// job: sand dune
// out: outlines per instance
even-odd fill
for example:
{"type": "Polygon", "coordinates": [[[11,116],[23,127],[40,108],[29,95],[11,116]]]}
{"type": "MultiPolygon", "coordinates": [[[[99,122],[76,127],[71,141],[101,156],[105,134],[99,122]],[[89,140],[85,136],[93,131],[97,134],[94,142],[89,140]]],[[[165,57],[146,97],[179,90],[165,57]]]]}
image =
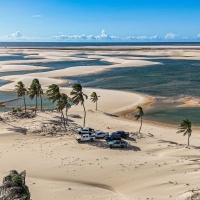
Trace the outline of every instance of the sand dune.
{"type": "MultiPolygon", "coordinates": [[[[92,143],[78,144],[75,139],[77,136],[68,132],[65,136],[56,136],[52,137],[29,133],[30,130],[35,130],[43,123],[52,123],[52,120],[59,120],[60,113],[54,112],[38,112],[37,117],[33,119],[13,120],[0,121],[1,132],[0,161],[0,180],[11,169],[17,169],[18,171],[27,170],[27,183],[30,188],[33,199],[42,200],[53,200],[78,199],[133,200],[152,199],[156,200],[177,199],[186,200],[185,192],[190,190],[199,188],[199,164],[200,160],[199,151],[199,140],[200,138],[199,129],[194,129],[192,134],[190,147],[185,146],[187,138],[180,134],[176,134],[177,128],[144,123],[142,130],[143,137],[139,139],[133,133],[127,142],[130,146],[126,149],[109,149],[104,140],[92,143]],[[23,129],[27,130],[27,135],[22,134],[23,129]]],[[[90,100],[86,101],[87,116],[86,125],[96,129],[105,131],[110,133],[117,130],[124,130],[134,133],[138,131],[139,127],[139,122],[116,116],[115,115],[122,112],[132,110],[138,105],[148,106],[155,98],[139,94],[117,91],[88,88],[83,90],[88,95],[95,91],[101,96],[98,105],[98,111],[94,110],[95,106],[90,100]],[[114,116],[107,114],[115,114],[114,116]]],[[[151,62],[143,60],[129,60],[118,58],[117,59],[99,55],[96,51],[94,55],[88,59],[100,58],[107,61],[116,62],[112,65],[103,67],[99,66],[96,68],[87,66],[81,67],[68,68],[63,70],[55,70],[51,72],[33,73],[21,76],[6,76],[1,79],[13,82],[12,83],[2,86],[0,90],[12,91],[17,81],[22,80],[28,86],[33,78],[39,78],[45,90],[49,84],[54,83],[61,85],[65,83],[60,77],[94,73],[110,68],[122,67],[143,66],[156,64],[151,62]]],[[[65,57],[66,52],[60,51],[56,54],[53,54],[53,50],[38,50],[40,56],[48,60],[55,55],[53,59],[65,57]]],[[[172,59],[178,56],[183,56],[187,53],[174,50],[170,53],[167,48],[166,52],[147,52],[148,55],[158,55],[165,56],[169,53],[172,59]]],[[[37,51],[33,49],[30,50],[1,49],[0,53],[11,53],[20,51],[32,54],[37,51]]],[[[69,115],[76,114],[83,116],[83,109],[81,105],[69,109],[69,115]]],[[[74,118],[70,117],[71,123],[82,125],[84,119],[74,118]]],[[[190,56],[192,56],[196,59],[199,55],[192,50],[186,50],[191,52],[190,56]]],[[[62,92],[69,94],[71,89],[61,87],[62,92]]],[[[68,52],[70,59],[74,58],[72,53],[68,52]]],[[[137,52],[145,55],[144,49],[137,52]]],[[[76,52],[87,52],[80,49],[76,52]]],[[[87,51],[92,51],[89,47],[87,51]]],[[[188,104],[193,103],[188,100],[188,104]]],[[[132,53],[137,54],[134,50],[132,53]]]]}

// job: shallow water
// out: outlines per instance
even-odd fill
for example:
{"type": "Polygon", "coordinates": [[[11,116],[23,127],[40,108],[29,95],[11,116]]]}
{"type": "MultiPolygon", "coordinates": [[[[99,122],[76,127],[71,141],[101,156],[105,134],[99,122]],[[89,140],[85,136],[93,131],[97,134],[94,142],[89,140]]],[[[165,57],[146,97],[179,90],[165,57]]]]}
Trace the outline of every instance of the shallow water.
{"type": "MultiPolygon", "coordinates": [[[[8,72],[1,72],[0,75],[1,76],[15,75],[26,74],[34,72],[34,73],[39,72],[43,72],[47,71],[58,70],[72,67],[79,66],[98,66],[111,65],[112,63],[104,61],[102,61],[98,59],[99,60],[95,60],[79,61],[61,61],[40,63],[36,63],[32,62],[24,64],[26,65],[32,65],[44,67],[48,67],[51,69],[43,69],[31,71],[26,71],[8,72]]],[[[19,63],[18,65],[20,65],[19,63]]]]}
{"type": "MultiPolygon", "coordinates": [[[[24,107],[24,103],[22,98],[18,98],[16,101],[12,101],[8,102],[5,104],[6,106],[11,108],[16,106],[20,107],[24,107]]],[[[42,99],[43,101],[43,107],[46,108],[52,108],[50,109],[56,108],[56,105],[52,103],[52,102],[47,99],[47,96],[43,95],[42,99]]],[[[26,103],[28,107],[35,107],[36,102],[35,98],[31,100],[31,99],[28,98],[28,96],[26,96],[26,103]]],[[[40,109],[41,104],[40,103],[40,98],[38,98],[38,108],[40,109]]],[[[15,96],[16,98],[16,93],[15,96]]],[[[14,94],[13,92],[12,94],[14,94]]]]}
{"type": "MultiPolygon", "coordinates": [[[[94,66],[94,67],[98,65],[111,65],[112,63],[104,61],[102,61],[99,59],[95,60],[77,61],[58,61],[54,62],[38,63],[31,62],[30,64],[41,65],[39,66],[46,67],[51,67],[51,69],[45,69],[30,71],[9,72],[4,72],[0,73],[0,76],[15,75],[25,74],[35,72],[40,72],[56,70],[72,67],[77,66],[94,66]]],[[[18,98],[17,97],[16,93],[12,92],[0,92],[0,102],[3,102],[11,100],[18,98]]],[[[16,101],[12,101],[6,104],[7,106],[12,107],[19,106],[23,107],[23,101],[20,99],[16,101]]],[[[55,105],[48,101],[46,97],[45,97],[43,102],[45,107],[50,108],[55,108],[55,105]]],[[[33,107],[35,106],[35,100],[31,100],[27,98],[27,105],[33,107]]],[[[2,86],[8,83],[7,81],[0,80],[0,86],[2,86]]],[[[6,108],[0,108],[0,112],[7,110],[6,108]]]]}
{"type": "MultiPolygon", "coordinates": [[[[145,119],[163,123],[178,125],[185,119],[189,119],[192,123],[192,124],[200,126],[200,108],[176,108],[172,107],[172,108],[161,109],[157,108],[152,109],[146,112],[145,117],[145,119]]],[[[134,118],[134,115],[133,116],[134,118]]]]}
{"type": "MultiPolygon", "coordinates": [[[[30,60],[39,59],[37,58],[33,58],[25,57],[31,55],[29,54],[11,54],[8,56],[1,56],[1,53],[0,55],[0,61],[5,61],[20,60],[30,60]]],[[[42,59],[41,57],[40,59],[42,59]]]]}
{"type": "MultiPolygon", "coordinates": [[[[92,87],[108,89],[123,90],[136,92],[148,94],[154,96],[158,98],[170,99],[174,99],[174,101],[182,97],[189,96],[200,98],[200,61],[180,60],[159,59],[155,60],[162,63],[161,65],[157,65],[145,67],[135,68],[112,69],[108,71],[92,75],[75,77],[76,78],[69,77],[69,79],[73,79],[75,82],[79,82],[85,87],[92,87]]],[[[189,118],[196,125],[200,125],[200,108],[175,108],[176,104],[161,104],[162,105],[157,105],[147,112],[146,119],[156,121],[173,124],[179,124],[182,119],[189,118]]]]}
{"type": "MultiPolygon", "coordinates": [[[[200,61],[182,60],[160,59],[152,59],[163,64],[136,68],[135,67],[131,68],[113,69],[100,73],[91,75],[74,77],[66,77],[74,82],[79,82],[85,87],[89,87],[130,91],[148,94],[162,99],[174,99],[174,101],[182,97],[189,96],[200,98],[200,61]]],[[[174,124],[179,124],[183,119],[188,118],[196,125],[200,125],[200,108],[176,108],[177,103],[173,104],[159,103],[149,110],[144,113],[146,113],[145,117],[146,119],[160,122],[174,124]]],[[[68,67],[90,65],[106,65],[111,63],[96,60],[91,62],[85,61],[64,61],[58,62],[40,63],[41,66],[52,67],[51,70],[67,68],[68,67]]],[[[0,102],[6,99],[11,99],[16,98],[16,94],[12,93],[0,93],[0,102]]],[[[23,101],[19,100],[17,101],[10,102],[6,105],[11,106],[23,106],[23,101]]],[[[47,107],[53,108],[56,106],[47,100],[44,100],[44,106],[47,107]]],[[[28,106],[35,106],[35,101],[28,100],[28,106]]],[[[0,81],[0,85],[5,84],[5,81],[0,81]]],[[[19,73],[25,73],[24,71],[19,73]]]]}
{"type": "Polygon", "coordinates": [[[200,81],[200,61],[171,60],[167,59],[159,59],[154,61],[162,62],[162,64],[158,65],[136,68],[135,67],[131,68],[112,69],[108,71],[96,74],[89,75],[85,76],[71,77],[66,77],[79,82],[84,85],[82,86],[89,87],[93,87],[111,89],[124,90],[145,93],[155,96],[167,97],[174,98],[191,95],[192,96],[200,97],[200,89],[199,85],[200,81]]]}

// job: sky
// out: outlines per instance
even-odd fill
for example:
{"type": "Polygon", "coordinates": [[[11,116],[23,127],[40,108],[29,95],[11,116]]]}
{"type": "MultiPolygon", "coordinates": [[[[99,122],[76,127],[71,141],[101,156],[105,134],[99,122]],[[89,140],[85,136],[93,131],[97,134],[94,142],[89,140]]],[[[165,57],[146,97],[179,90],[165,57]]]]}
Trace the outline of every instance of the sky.
{"type": "Polygon", "coordinates": [[[74,42],[92,42],[90,41],[101,42],[110,41],[117,42],[165,42],[174,42],[185,41],[200,42],[200,0],[0,0],[0,41],[30,41],[65,42],[69,41],[74,42]]]}

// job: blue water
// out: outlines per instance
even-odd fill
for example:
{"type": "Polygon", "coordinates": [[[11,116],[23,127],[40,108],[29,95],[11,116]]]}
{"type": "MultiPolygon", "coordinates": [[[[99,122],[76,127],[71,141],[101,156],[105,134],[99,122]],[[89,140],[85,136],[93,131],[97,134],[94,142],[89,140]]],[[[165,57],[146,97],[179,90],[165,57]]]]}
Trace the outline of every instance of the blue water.
{"type": "MultiPolygon", "coordinates": [[[[192,121],[192,124],[200,126],[200,108],[182,108],[180,107],[174,108],[175,105],[163,103],[159,106],[155,105],[156,106],[145,112],[145,117],[143,117],[147,120],[152,120],[158,122],[164,123],[177,125],[177,126],[186,118],[192,121]]],[[[134,117],[135,114],[131,115],[134,117]]]]}
{"type": "MultiPolygon", "coordinates": [[[[49,62],[41,63],[43,62],[38,63],[30,62],[31,63],[26,63],[26,65],[32,65],[44,67],[49,67],[49,69],[42,69],[31,71],[27,71],[9,72],[0,72],[0,76],[17,75],[30,73],[34,72],[34,73],[38,72],[42,72],[56,70],[64,69],[66,68],[78,66],[102,66],[114,64],[106,61],[102,61],[99,59],[96,60],[92,60],[80,61],[61,61],[49,62]]],[[[19,63],[18,65],[20,65],[19,63]]]]}
{"type": "MultiPolygon", "coordinates": [[[[149,60],[161,62],[162,64],[158,65],[154,65],[146,67],[134,68],[113,69],[108,71],[96,74],[76,77],[65,77],[79,83],[80,83],[85,87],[103,88],[108,89],[123,90],[149,94],[154,96],[158,99],[173,99],[174,103],[163,103],[161,102],[155,105],[149,110],[145,112],[145,119],[178,125],[182,120],[188,118],[196,125],[200,125],[200,108],[176,108],[177,100],[182,97],[189,96],[200,98],[200,61],[181,60],[159,59],[149,56],[149,60]]],[[[172,45],[188,46],[186,45],[200,46],[200,43],[1,43],[0,46],[15,46],[17,47],[22,46],[26,47],[30,46],[34,48],[41,47],[55,47],[60,48],[78,46],[82,47],[87,46],[142,46],[155,45],[159,47],[161,45],[167,45],[174,46],[172,45]]],[[[61,69],[76,66],[89,65],[88,62],[81,64],[79,61],[71,63],[56,62],[52,63],[37,63],[36,65],[51,67],[54,69],[61,69]]],[[[0,101],[16,98],[16,94],[12,93],[0,93],[0,101]]],[[[9,102],[8,106],[13,106],[18,105],[23,106],[22,99],[14,102],[9,102]]],[[[48,107],[55,107],[50,102],[46,101],[43,103],[48,107]]],[[[35,106],[35,100],[27,102],[31,106],[35,106]]],[[[122,53],[120,56],[131,56],[131,55],[122,53]]],[[[81,54],[77,57],[86,57],[86,54],[81,54]]],[[[0,81],[0,86],[6,83],[1,81],[0,81]]],[[[107,54],[107,56],[116,56],[111,54],[107,54]]],[[[111,63],[101,63],[104,65],[111,63]]],[[[22,73],[30,73],[28,72],[19,72],[22,73]]],[[[92,63],[90,65],[97,65],[92,63]]],[[[101,65],[99,62],[98,65],[101,65]]]]}
{"type": "MultiPolygon", "coordinates": [[[[30,54],[11,54],[13,55],[5,56],[1,56],[0,54],[0,61],[4,61],[19,60],[30,60],[39,59],[37,58],[30,58],[25,56],[28,56],[30,54]]],[[[41,59],[43,58],[38,58],[41,59]]]]}
{"type": "MultiPolygon", "coordinates": [[[[155,61],[159,61],[163,64],[157,65],[137,68],[133,67],[133,68],[112,69],[108,71],[96,74],[84,76],[72,77],[66,77],[74,82],[80,82],[84,87],[89,87],[130,91],[144,93],[152,95],[160,99],[173,99],[175,103],[179,98],[187,96],[192,96],[200,98],[200,88],[199,84],[200,80],[200,61],[160,59],[159,59],[155,61]]],[[[149,120],[157,121],[167,123],[176,124],[178,125],[180,121],[185,118],[189,118],[196,125],[200,125],[200,108],[174,108],[178,103],[172,104],[161,103],[146,112],[145,118],[149,120]]],[[[6,99],[11,99],[16,98],[16,94],[12,93],[6,93],[0,96],[0,101],[4,101],[6,99]]],[[[17,105],[23,106],[23,100],[19,100],[14,102],[11,102],[7,105],[11,107],[17,105]]],[[[45,100],[44,105],[47,107],[53,107],[55,106],[45,100]]],[[[27,102],[29,106],[34,106],[35,100],[27,102]]],[[[6,83],[1,81],[0,81],[0,86],[6,83]]]]}
{"type": "Polygon", "coordinates": [[[154,65],[146,67],[134,68],[136,67],[130,68],[114,69],[104,72],[85,76],[71,77],[66,77],[80,83],[85,87],[90,87],[107,89],[122,90],[143,93],[148,94],[154,96],[159,99],[169,99],[174,100],[175,104],[170,104],[162,103],[158,106],[154,106],[151,110],[147,111],[146,119],[166,123],[175,124],[179,124],[180,120],[185,118],[189,118],[196,125],[200,125],[200,108],[174,108],[177,104],[177,100],[183,97],[190,96],[200,98],[200,61],[182,60],[159,59],[155,60],[156,61],[163,63],[159,65],[154,65]]]}
{"type": "Polygon", "coordinates": [[[109,89],[122,90],[144,93],[159,97],[166,97],[175,98],[185,96],[195,96],[200,98],[200,89],[199,85],[200,81],[200,61],[181,60],[160,59],[154,60],[162,63],[163,64],[149,66],[145,67],[135,68],[136,67],[130,68],[113,69],[101,73],[88,75],[86,76],[68,77],[66,78],[72,79],[80,83],[86,87],[93,87],[109,89]]]}
{"type": "Polygon", "coordinates": [[[106,61],[102,61],[99,59],[96,60],[92,60],[78,61],[62,61],[50,62],[42,63],[41,66],[46,67],[50,67],[54,70],[57,70],[71,67],[80,66],[102,66],[114,64],[106,61]]]}
{"type": "MultiPolygon", "coordinates": [[[[36,70],[33,72],[40,72],[56,70],[72,67],[77,66],[92,66],[111,65],[112,63],[104,61],[99,60],[101,59],[96,59],[96,60],[76,61],[64,61],[44,62],[46,63],[41,62],[39,63],[35,63],[31,61],[30,63],[26,63],[26,65],[35,65],[45,67],[50,67],[50,69],[46,69],[36,70]]],[[[15,99],[17,98],[17,95],[13,92],[0,92],[0,102],[3,102],[15,99]]],[[[17,72],[4,72],[0,73],[0,76],[15,75],[17,75],[30,73],[33,71],[21,71],[17,72]]],[[[23,107],[23,102],[21,98],[18,99],[18,100],[7,103],[6,106],[12,107],[19,106],[23,107]]],[[[5,59],[12,60],[17,60],[22,58],[24,56],[22,55],[18,56],[10,56],[2,58],[0,61],[7,60],[5,59]]],[[[55,108],[55,105],[48,101],[46,97],[44,97],[44,107],[51,108],[55,108]]],[[[27,105],[33,107],[35,106],[35,100],[31,100],[27,98],[27,105]]],[[[0,86],[4,85],[8,83],[7,81],[0,80],[0,86]]],[[[6,111],[10,108],[0,108],[0,111],[6,111]]]]}
{"type": "MultiPolygon", "coordinates": [[[[16,105],[19,107],[24,107],[24,103],[22,98],[18,98],[18,100],[14,101],[7,102],[5,105],[10,108],[15,107],[16,107],[16,105]]],[[[52,109],[56,108],[56,105],[52,103],[52,102],[47,99],[47,96],[43,95],[42,100],[43,98],[43,108],[50,109],[48,108],[52,109]]],[[[35,104],[36,100],[34,99],[32,100],[27,97],[29,96],[26,96],[26,100],[27,106],[31,107],[35,107],[35,104]]],[[[38,98],[38,108],[40,108],[40,98],[38,98]]],[[[16,99],[16,95],[15,93],[15,97],[16,99]]]]}
{"type": "Polygon", "coordinates": [[[160,46],[166,45],[175,46],[200,46],[200,43],[198,42],[0,42],[0,47],[35,47],[33,48],[42,47],[74,47],[81,46],[79,47],[90,46],[153,46],[151,45],[160,46]]]}

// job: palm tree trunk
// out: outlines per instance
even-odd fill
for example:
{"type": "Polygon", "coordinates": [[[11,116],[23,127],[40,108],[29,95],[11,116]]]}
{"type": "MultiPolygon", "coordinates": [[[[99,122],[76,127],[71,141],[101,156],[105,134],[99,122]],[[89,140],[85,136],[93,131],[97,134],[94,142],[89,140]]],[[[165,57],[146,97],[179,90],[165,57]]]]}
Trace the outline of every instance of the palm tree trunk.
{"type": "Polygon", "coordinates": [[[189,143],[190,137],[188,133],[188,135],[188,145],[189,147],[189,143]]]}
{"type": "Polygon", "coordinates": [[[63,117],[62,112],[61,110],[61,123],[63,121],[63,117]]]}
{"type": "Polygon", "coordinates": [[[40,93],[41,106],[41,112],[43,108],[43,106],[42,97],[40,93]]]}
{"type": "Polygon", "coordinates": [[[140,133],[142,126],[142,116],[141,119],[141,123],[140,127],[139,132],[140,133]]]}
{"type": "Polygon", "coordinates": [[[84,118],[83,127],[85,127],[85,122],[86,116],[86,112],[84,103],[83,102],[84,114],[84,118]]]}
{"type": "Polygon", "coordinates": [[[63,113],[63,109],[61,112],[62,114],[64,127],[66,131],[66,129],[65,118],[63,113]]]}
{"type": "Polygon", "coordinates": [[[68,126],[68,108],[66,108],[66,123],[68,126]]]}
{"type": "Polygon", "coordinates": [[[23,95],[24,104],[25,110],[25,114],[26,112],[26,105],[25,96],[23,95]]]}
{"type": "Polygon", "coordinates": [[[36,115],[37,107],[37,94],[36,96],[36,102],[35,113],[36,115]]]}

